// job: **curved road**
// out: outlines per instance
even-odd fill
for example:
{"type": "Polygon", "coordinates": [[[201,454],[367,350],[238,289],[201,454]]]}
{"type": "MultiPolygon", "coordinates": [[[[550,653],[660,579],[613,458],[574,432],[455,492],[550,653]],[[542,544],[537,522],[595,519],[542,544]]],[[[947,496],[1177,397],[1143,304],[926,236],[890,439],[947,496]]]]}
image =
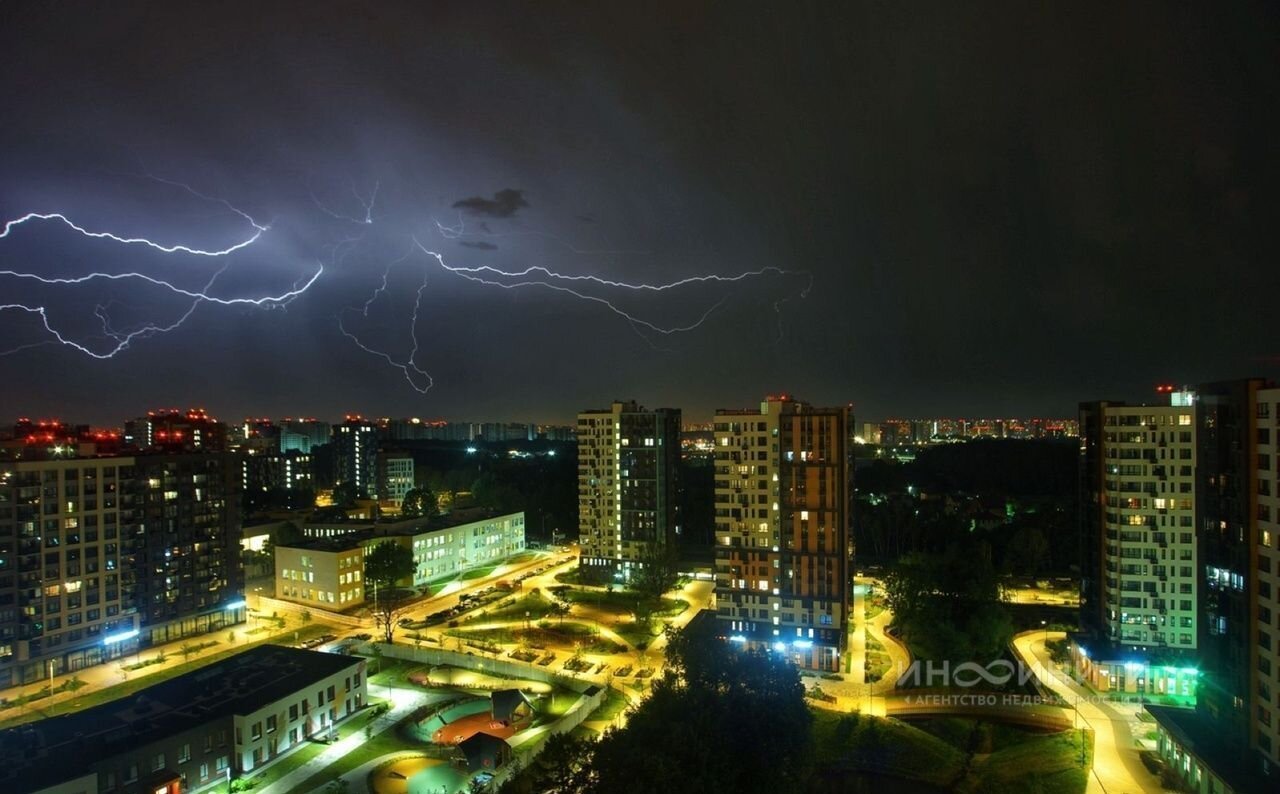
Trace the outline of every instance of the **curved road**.
{"type": "Polygon", "coordinates": [[[1014,637],[1014,647],[1021,659],[1032,667],[1037,677],[1067,702],[1075,706],[1083,726],[1094,731],[1094,761],[1088,791],[1103,794],[1159,794],[1163,791],[1157,778],[1142,764],[1127,715],[1100,700],[1098,696],[1076,683],[1050,661],[1045,647],[1046,639],[1062,639],[1066,635],[1061,632],[1045,632],[1037,630],[1014,637]]]}

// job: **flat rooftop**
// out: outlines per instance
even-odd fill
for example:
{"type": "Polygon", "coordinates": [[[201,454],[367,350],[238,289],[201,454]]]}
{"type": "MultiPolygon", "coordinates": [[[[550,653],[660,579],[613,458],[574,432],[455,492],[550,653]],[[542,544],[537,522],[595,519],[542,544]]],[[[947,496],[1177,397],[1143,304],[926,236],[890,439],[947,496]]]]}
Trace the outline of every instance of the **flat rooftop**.
{"type": "Polygon", "coordinates": [[[264,705],[310,687],[313,683],[360,664],[360,658],[273,645],[261,645],[217,663],[156,684],[122,698],[89,709],[0,731],[0,790],[20,792],[37,789],[89,773],[98,762],[208,722],[256,711],[264,705]]]}
{"type": "Polygon", "coordinates": [[[1261,792],[1273,789],[1274,781],[1269,782],[1262,778],[1257,766],[1257,755],[1244,744],[1233,743],[1205,716],[1195,709],[1149,705],[1147,710],[1170,735],[1177,744],[1203,761],[1214,773],[1237,792],[1261,792]]]}

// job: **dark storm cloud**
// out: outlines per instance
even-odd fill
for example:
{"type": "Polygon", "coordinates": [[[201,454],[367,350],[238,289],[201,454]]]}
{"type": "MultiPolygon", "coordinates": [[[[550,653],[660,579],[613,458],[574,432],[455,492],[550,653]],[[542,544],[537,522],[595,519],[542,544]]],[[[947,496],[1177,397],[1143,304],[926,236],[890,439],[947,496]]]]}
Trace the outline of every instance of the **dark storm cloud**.
{"type": "Polygon", "coordinates": [[[459,245],[469,248],[481,250],[498,250],[498,246],[492,243],[485,241],[459,241],[459,245]]]}
{"type": "MultiPolygon", "coordinates": [[[[619,397],[679,406],[695,417],[781,390],[831,404],[852,401],[860,418],[947,413],[1071,413],[1078,399],[1143,397],[1149,383],[1275,373],[1279,243],[1280,157],[1272,139],[1280,123],[1280,71],[1274,68],[1280,6],[1255,0],[1221,4],[888,3],[577,3],[555,0],[534,4],[380,3],[356,13],[337,1],[226,4],[97,5],[16,3],[0,30],[0,222],[28,211],[67,211],[93,226],[215,247],[238,238],[241,220],[180,192],[166,198],[154,184],[107,186],[99,174],[150,168],[275,220],[261,242],[230,260],[219,293],[275,294],[323,260],[325,277],[283,313],[201,305],[182,332],[149,336],[112,361],[92,361],[55,345],[0,358],[0,420],[48,406],[68,417],[108,422],[158,404],[208,405],[223,414],[429,415],[463,419],[571,419],[577,409],[619,397]],[[409,233],[431,251],[492,240],[482,265],[517,272],[533,266],[648,284],[776,266],[812,272],[814,289],[801,301],[781,278],[740,283],[699,329],[650,347],[605,307],[550,290],[489,288],[404,249],[409,233]],[[399,359],[413,351],[407,316],[425,265],[418,362],[438,379],[428,396],[409,389],[399,371],[337,333],[333,314],[372,295],[390,265],[390,283],[368,313],[368,344],[399,359]],[[547,374],[548,356],[601,362],[547,374]],[[334,216],[315,212],[306,188],[314,188],[334,216]]],[[[70,237],[65,227],[25,225],[0,242],[0,268],[147,270],[198,287],[218,265],[70,237]]],[[[624,296],[627,308],[693,320],[722,295],[700,288],[624,296]]],[[[38,339],[39,318],[12,312],[0,317],[0,338],[38,339]]],[[[78,298],[91,333],[95,296],[86,285],[66,299],[78,298]]],[[[142,303],[152,295],[119,283],[115,294],[142,303]]]]}
{"type": "Polygon", "coordinates": [[[509,218],[516,214],[519,210],[530,206],[523,196],[523,190],[507,188],[496,192],[491,200],[476,196],[456,201],[452,206],[477,216],[484,216],[501,219],[509,218]]]}

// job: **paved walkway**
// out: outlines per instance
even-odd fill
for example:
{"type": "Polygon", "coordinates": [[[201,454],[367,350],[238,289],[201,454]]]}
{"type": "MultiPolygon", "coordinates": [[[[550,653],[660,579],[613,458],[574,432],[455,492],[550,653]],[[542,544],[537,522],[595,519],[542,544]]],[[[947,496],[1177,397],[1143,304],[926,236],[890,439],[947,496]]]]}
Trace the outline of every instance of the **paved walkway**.
{"type": "Polygon", "coordinates": [[[1066,635],[1061,632],[1045,632],[1037,630],[1019,635],[1014,639],[1015,649],[1024,660],[1032,661],[1037,677],[1068,703],[1074,705],[1082,725],[1094,731],[1094,762],[1087,792],[1102,794],[1161,794],[1162,790],[1159,781],[1141,762],[1130,726],[1132,715],[1097,700],[1098,696],[1075,682],[1050,661],[1045,645],[1047,639],[1062,639],[1066,635]]]}
{"type": "MultiPolygon", "coordinates": [[[[352,730],[348,728],[346,736],[339,739],[313,758],[262,789],[254,789],[262,794],[285,794],[367,742],[364,729],[352,730]]],[[[450,697],[450,695],[431,693],[415,688],[388,688],[378,685],[374,690],[380,694],[384,691],[389,692],[393,706],[390,711],[373,722],[372,736],[376,736],[393,728],[402,719],[421,706],[450,697]]],[[[363,790],[362,785],[352,787],[351,791],[356,792],[363,790]]],[[[274,762],[288,764],[287,756],[274,762]]],[[[340,736],[345,728],[339,724],[338,729],[340,736]]]]}
{"type": "MultiPolygon", "coordinates": [[[[241,651],[268,641],[293,642],[295,634],[304,628],[325,625],[318,622],[303,623],[296,619],[287,619],[284,629],[277,629],[274,621],[264,620],[260,624],[271,628],[256,634],[248,634],[249,630],[259,625],[259,621],[251,614],[248,623],[166,644],[144,649],[139,653],[53,677],[52,684],[54,689],[74,677],[85,684],[75,692],[64,691],[36,701],[27,706],[0,710],[0,722],[28,713],[43,717],[51,716],[49,707],[54,706],[52,713],[65,713],[66,709],[55,707],[71,704],[89,694],[126,683],[155,677],[160,673],[191,662],[196,662],[230,650],[241,651]],[[156,658],[163,652],[166,660],[132,671],[123,670],[121,666],[156,658]],[[214,646],[183,656],[183,645],[194,646],[206,642],[217,642],[214,646]]],[[[0,690],[0,698],[11,699],[38,691],[51,682],[44,680],[37,683],[0,690]]]]}

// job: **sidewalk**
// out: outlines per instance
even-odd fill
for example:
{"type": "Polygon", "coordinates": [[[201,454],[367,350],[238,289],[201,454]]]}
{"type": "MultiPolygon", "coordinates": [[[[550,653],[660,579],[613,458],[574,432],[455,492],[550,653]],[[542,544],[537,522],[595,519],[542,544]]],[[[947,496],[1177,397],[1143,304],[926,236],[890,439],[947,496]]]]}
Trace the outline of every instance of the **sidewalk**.
{"type": "MultiPolygon", "coordinates": [[[[66,712],[57,706],[88,707],[80,702],[87,699],[106,702],[102,696],[106,691],[123,685],[146,686],[160,674],[189,663],[195,663],[229,651],[239,652],[266,642],[276,641],[292,643],[296,632],[316,633],[328,627],[319,621],[306,622],[286,621],[284,629],[276,629],[274,622],[267,620],[260,622],[272,628],[256,634],[248,634],[249,630],[258,626],[258,620],[251,614],[248,622],[229,628],[145,649],[112,661],[56,676],[52,680],[53,689],[74,678],[85,685],[74,691],[67,690],[35,701],[27,705],[0,710],[0,726],[5,727],[66,712]],[[123,666],[155,658],[163,653],[166,660],[132,671],[123,670],[123,666]],[[184,656],[181,647],[216,641],[214,646],[184,656]],[[234,634],[234,641],[228,641],[228,634],[234,634]]],[[[39,691],[51,682],[47,679],[39,682],[0,690],[0,698],[10,700],[39,691]]]]}
{"type": "MultiPolygon", "coordinates": [[[[355,750],[366,742],[365,730],[348,730],[348,734],[302,765],[260,790],[260,794],[285,794],[355,750]]],[[[390,688],[393,705],[390,711],[372,723],[371,736],[376,736],[392,728],[402,719],[418,708],[436,699],[444,699],[447,695],[434,694],[416,689],[390,688]]],[[[274,763],[288,764],[288,755],[274,763]]],[[[338,725],[339,735],[343,732],[344,726],[338,725]]],[[[379,685],[375,688],[381,692],[386,688],[379,685]]],[[[353,786],[352,791],[360,790],[353,786]]]]}
{"type": "Polygon", "coordinates": [[[1045,645],[1047,639],[1060,639],[1066,636],[1061,632],[1045,632],[1038,630],[1014,637],[1015,650],[1026,660],[1032,663],[1038,678],[1075,709],[1083,726],[1094,731],[1094,760],[1088,791],[1109,794],[1161,794],[1162,790],[1158,780],[1142,764],[1130,729],[1128,717],[1105,703],[1097,703],[1095,694],[1077,684],[1050,661],[1045,645]]]}

